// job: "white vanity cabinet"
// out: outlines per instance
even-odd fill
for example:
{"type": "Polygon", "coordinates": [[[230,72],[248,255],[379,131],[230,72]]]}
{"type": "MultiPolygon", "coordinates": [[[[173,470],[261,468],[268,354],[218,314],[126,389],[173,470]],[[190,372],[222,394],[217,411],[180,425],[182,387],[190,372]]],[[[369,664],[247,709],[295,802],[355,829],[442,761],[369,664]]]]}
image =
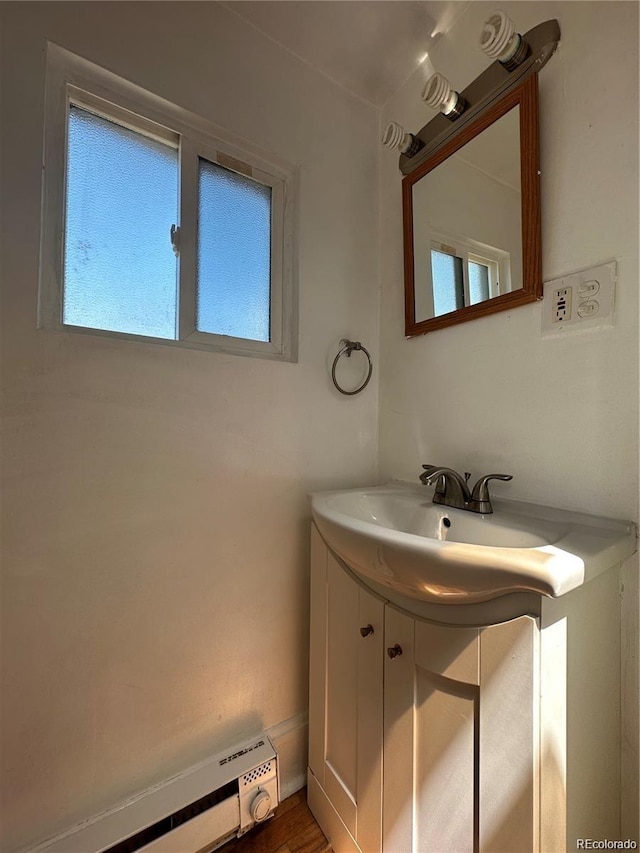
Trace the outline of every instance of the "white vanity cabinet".
{"type": "Polygon", "coordinates": [[[438,625],[412,615],[369,590],[326,547],[314,527],[312,558],[309,802],[336,851],[407,853],[430,850],[445,853],[537,850],[537,717],[536,713],[538,640],[537,620],[527,616],[485,628],[438,625]]]}
{"type": "Polygon", "coordinates": [[[412,484],[391,484],[313,494],[309,803],[337,853],[528,853],[563,853],[581,848],[587,839],[619,839],[633,817],[630,779],[635,760],[620,725],[630,712],[620,701],[630,693],[622,684],[624,656],[621,641],[621,566],[637,548],[635,524],[519,501],[494,501],[494,512],[485,515],[435,504],[412,484]]]}

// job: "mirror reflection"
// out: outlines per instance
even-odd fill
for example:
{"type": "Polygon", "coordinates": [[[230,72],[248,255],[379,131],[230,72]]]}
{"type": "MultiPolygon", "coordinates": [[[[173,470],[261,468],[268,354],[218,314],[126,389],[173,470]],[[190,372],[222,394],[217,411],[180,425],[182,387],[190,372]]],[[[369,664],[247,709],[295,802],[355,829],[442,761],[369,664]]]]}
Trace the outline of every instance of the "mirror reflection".
{"type": "Polygon", "coordinates": [[[523,288],[522,251],[522,217],[519,106],[516,106],[412,185],[414,288],[414,322],[419,323],[523,288]]]}

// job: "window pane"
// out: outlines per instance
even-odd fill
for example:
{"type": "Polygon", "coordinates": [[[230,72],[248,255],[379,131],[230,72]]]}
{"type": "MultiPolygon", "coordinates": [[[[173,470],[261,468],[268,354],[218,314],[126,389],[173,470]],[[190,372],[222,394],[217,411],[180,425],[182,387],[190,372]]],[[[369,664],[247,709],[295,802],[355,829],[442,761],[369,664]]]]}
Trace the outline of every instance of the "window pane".
{"type": "Polygon", "coordinates": [[[469,278],[470,304],[475,304],[486,300],[490,298],[489,281],[489,269],[486,265],[469,261],[469,278]]]}
{"type": "Polygon", "coordinates": [[[178,173],[177,150],[71,105],[68,129],[67,184],[63,314],[63,322],[72,325],[172,339],[176,339],[177,289],[177,263],[170,241],[170,228],[178,219],[178,173]]]}
{"type": "Polygon", "coordinates": [[[270,291],[271,189],[248,178],[200,158],[199,187],[198,273],[196,301],[196,327],[198,331],[268,342],[270,338],[270,291]]]}
{"type": "Polygon", "coordinates": [[[464,307],[463,263],[461,258],[432,249],[431,253],[434,305],[434,316],[439,316],[464,307]]]}

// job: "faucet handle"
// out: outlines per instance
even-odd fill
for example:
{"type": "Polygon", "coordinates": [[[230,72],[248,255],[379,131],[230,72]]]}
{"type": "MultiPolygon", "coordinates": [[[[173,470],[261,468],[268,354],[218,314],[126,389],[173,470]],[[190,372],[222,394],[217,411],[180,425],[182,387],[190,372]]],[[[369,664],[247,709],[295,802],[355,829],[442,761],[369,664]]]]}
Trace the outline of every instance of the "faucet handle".
{"type": "Polygon", "coordinates": [[[473,489],[471,497],[471,501],[474,505],[474,511],[488,514],[493,512],[489,496],[488,483],[491,480],[496,479],[504,481],[509,481],[513,479],[513,475],[499,474],[490,474],[482,477],[477,481],[473,489]]]}
{"type": "Polygon", "coordinates": [[[472,498],[482,500],[488,498],[488,482],[493,479],[496,479],[504,481],[509,481],[513,479],[513,475],[497,474],[490,474],[482,477],[477,481],[473,489],[472,498]]]}

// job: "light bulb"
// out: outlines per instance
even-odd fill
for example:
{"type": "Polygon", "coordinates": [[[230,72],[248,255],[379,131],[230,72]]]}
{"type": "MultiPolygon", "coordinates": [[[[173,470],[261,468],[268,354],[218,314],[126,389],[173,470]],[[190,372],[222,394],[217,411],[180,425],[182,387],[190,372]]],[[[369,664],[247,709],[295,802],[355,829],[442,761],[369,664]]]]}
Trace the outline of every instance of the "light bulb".
{"type": "Polygon", "coordinates": [[[382,144],[391,149],[397,149],[403,154],[410,157],[417,153],[423,147],[424,143],[407,131],[398,123],[392,121],[387,124],[382,137],[382,144]]]}
{"type": "Polygon", "coordinates": [[[514,22],[503,12],[496,9],[484,23],[480,37],[480,47],[491,59],[499,61],[508,71],[512,71],[525,60],[531,50],[520,34],[516,32],[514,22]]]}
{"type": "Polygon", "coordinates": [[[466,103],[456,90],[455,91],[447,79],[442,75],[436,72],[428,80],[423,90],[422,99],[430,106],[436,109],[440,109],[445,116],[451,120],[455,120],[463,112],[466,107],[466,103]]]}

